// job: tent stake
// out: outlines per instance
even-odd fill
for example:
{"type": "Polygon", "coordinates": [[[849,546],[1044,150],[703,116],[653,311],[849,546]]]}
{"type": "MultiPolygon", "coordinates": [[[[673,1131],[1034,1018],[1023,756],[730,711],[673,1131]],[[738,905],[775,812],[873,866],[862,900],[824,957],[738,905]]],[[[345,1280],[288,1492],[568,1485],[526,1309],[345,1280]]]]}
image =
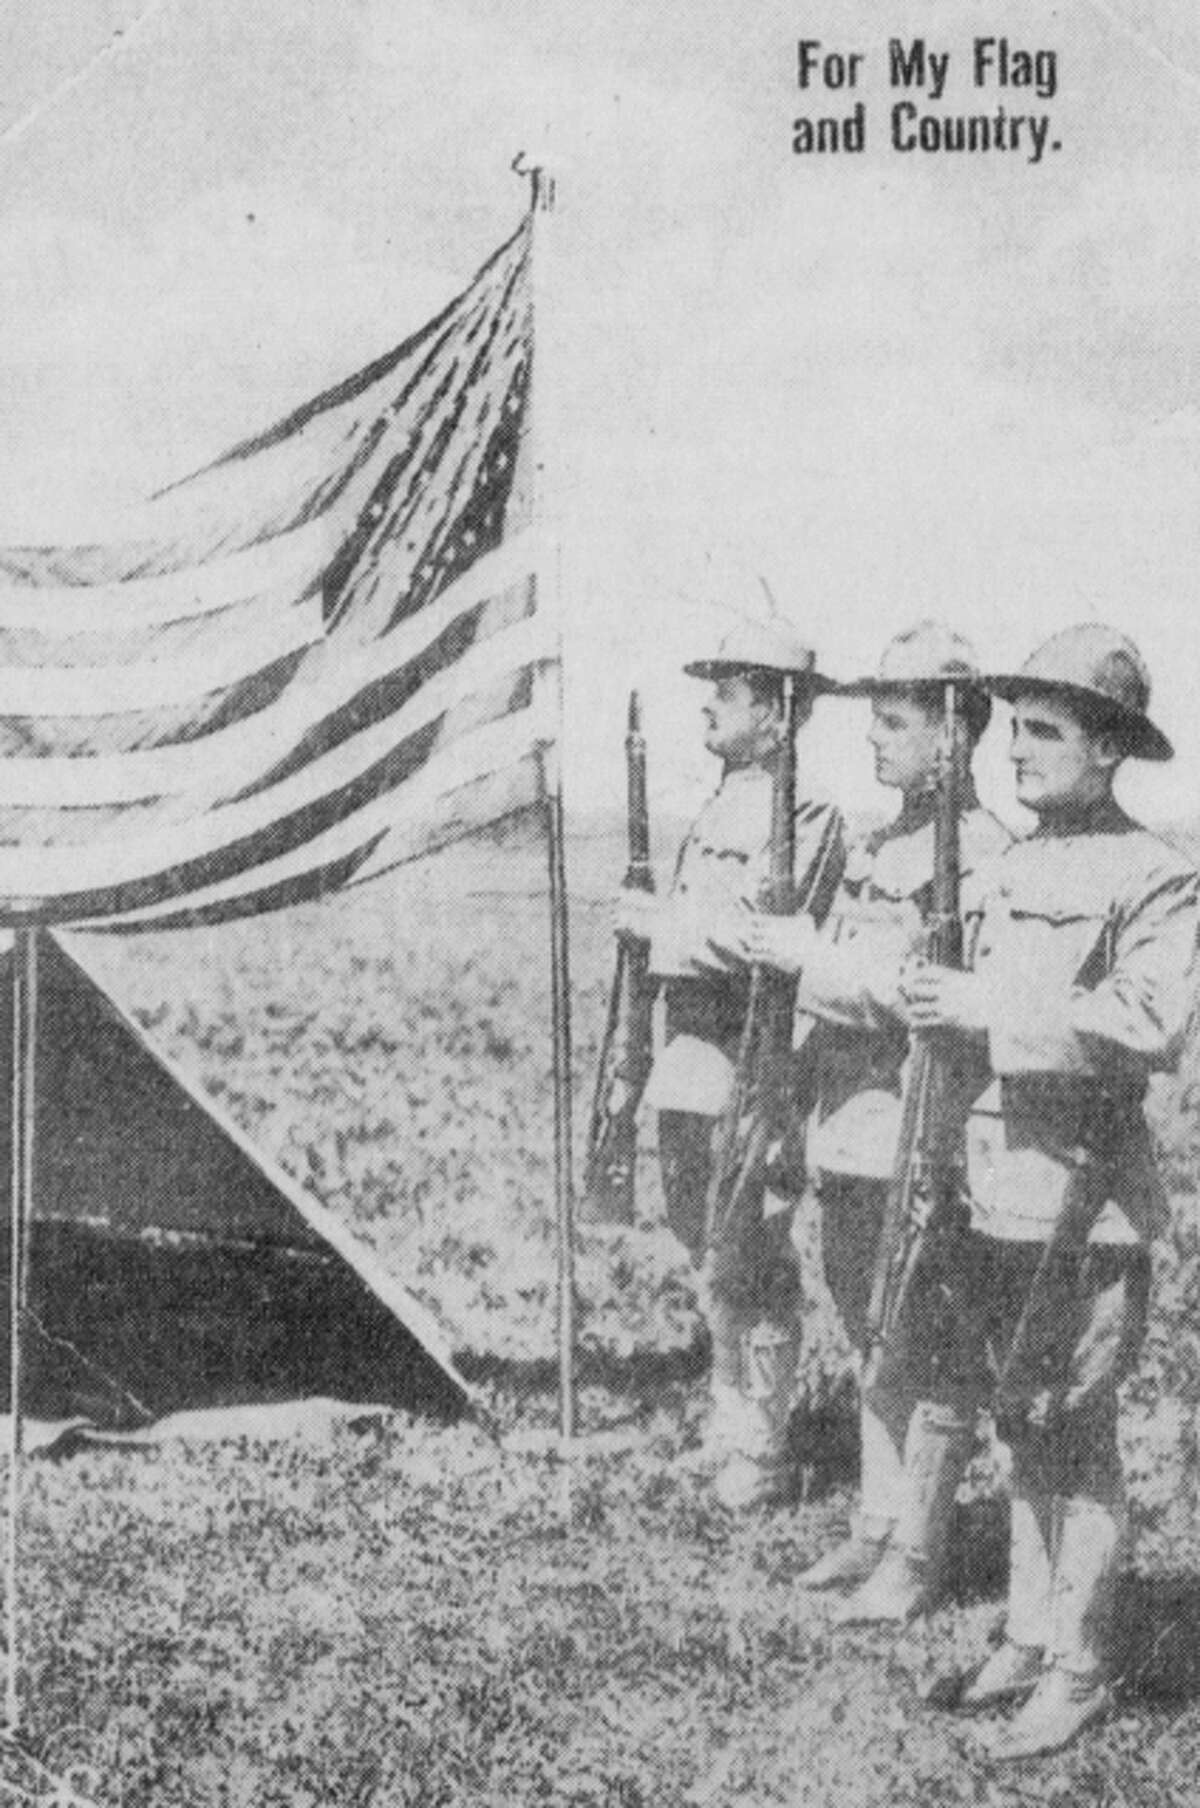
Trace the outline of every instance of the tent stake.
{"type": "Polygon", "coordinates": [[[10,1431],[7,1541],[5,1554],[7,1663],[5,1698],[5,1724],[10,1739],[20,1731],[19,1527],[23,1449],[23,1322],[28,1284],[30,1229],[33,1209],[38,930],[25,928],[15,930],[12,954],[11,1196],[10,1205],[9,1315],[10,1351],[10,1431]]]}

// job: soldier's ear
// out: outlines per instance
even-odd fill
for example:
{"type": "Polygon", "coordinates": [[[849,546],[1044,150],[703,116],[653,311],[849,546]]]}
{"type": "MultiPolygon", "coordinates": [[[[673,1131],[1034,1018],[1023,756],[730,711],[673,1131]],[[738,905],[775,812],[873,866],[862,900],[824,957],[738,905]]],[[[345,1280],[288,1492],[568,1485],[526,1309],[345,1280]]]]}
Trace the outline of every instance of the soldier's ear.
{"type": "Polygon", "coordinates": [[[1113,772],[1126,756],[1128,751],[1123,734],[1116,728],[1104,728],[1095,737],[1096,752],[1099,762],[1113,772]]]}
{"type": "Polygon", "coordinates": [[[782,688],[774,686],[768,687],[764,686],[754,691],[754,702],[763,713],[764,720],[774,724],[782,725],[785,717],[785,704],[782,688]]]}
{"type": "Polygon", "coordinates": [[[1126,733],[1122,722],[1104,718],[1089,723],[1085,720],[1084,724],[1092,745],[1094,758],[1098,764],[1113,771],[1129,753],[1126,733]]]}
{"type": "Polygon", "coordinates": [[[781,691],[764,700],[766,726],[778,744],[782,744],[787,729],[788,715],[786,701],[781,691]]]}

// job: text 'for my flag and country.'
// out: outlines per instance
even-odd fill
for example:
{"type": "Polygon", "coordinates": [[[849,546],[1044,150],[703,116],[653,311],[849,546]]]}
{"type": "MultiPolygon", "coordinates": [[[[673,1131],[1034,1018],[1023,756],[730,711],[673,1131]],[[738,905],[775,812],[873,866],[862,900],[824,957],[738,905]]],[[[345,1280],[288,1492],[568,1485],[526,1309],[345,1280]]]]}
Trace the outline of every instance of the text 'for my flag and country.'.
{"type": "MultiPolygon", "coordinates": [[[[978,36],[962,49],[935,49],[922,37],[889,40],[885,75],[891,100],[881,141],[890,152],[904,156],[1012,153],[1030,165],[1040,165],[1048,152],[1062,150],[1049,110],[1031,108],[1030,102],[1049,103],[1059,94],[1059,53],[1051,48],[1022,46],[1003,36],[978,36]],[[966,89],[976,103],[970,110],[955,106],[954,96],[966,89]]],[[[796,41],[796,83],[808,97],[830,97],[831,104],[848,103],[848,109],[799,115],[792,121],[792,147],[794,154],[863,153],[873,139],[868,102],[861,92],[880,57],[868,51],[829,45],[818,38],[802,37],[796,41]]]]}

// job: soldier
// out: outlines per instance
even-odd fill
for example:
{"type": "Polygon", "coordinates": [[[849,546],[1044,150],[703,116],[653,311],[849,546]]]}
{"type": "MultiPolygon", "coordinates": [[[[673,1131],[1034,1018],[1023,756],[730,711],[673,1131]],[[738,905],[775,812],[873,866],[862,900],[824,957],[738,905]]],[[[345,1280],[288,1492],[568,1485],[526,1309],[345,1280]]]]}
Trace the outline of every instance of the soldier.
{"type": "Polygon", "coordinates": [[[1135,1357],[1144,1325],[1149,1273],[1147,1243],[1166,1215],[1142,1108],[1149,1075],[1175,1064],[1192,1000],[1200,884],[1189,862],[1127,816],[1113,797],[1114,776],[1125,757],[1165,760],[1172,748],[1147,714],[1151,685],[1134,643],[1109,628],[1088,624],[1057,634],[1036,651],[1019,674],[990,681],[1013,706],[1012,758],[1018,799],[1037,816],[1036,830],[996,860],[975,915],[973,970],[964,974],[927,966],[907,974],[904,988],[914,1026],[958,1032],[963,1050],[985,1052],[994,1081],[978,1099],[968,1124],[968,1176],[977,1237],[972,1293],[1002,1372],[997,1414],[1012,1453],[1011,1571],[1005,1641],[967,1682],[960,1704],[973,1709],[1021,1700],[1019,1713],[990,1743],[995,1759],[1019,1759],[1058,1749],[1109,1709],[1114,1595],[1125,1530],[1122,1475],[1117,1442],[1117,1385],[1135,1357]],[[1028,1303],[1022,1341],[1012,1339],[1028,1303]]]}
{"type": "MultiPolygon", "coordinates": [[[[809,1126],[806,1164],[820,1203],[822,1257],[826,1282],[851,1344],[860,1357],[866,1354],[868,1309],[889,1185],[896,1159],[908,1030],[898,986],[902,964],[921,942],[932,902],[934,823],[946,680],[957,680],[968,741],[973,749],[989,721],[991,701],[979,686],[976,656],[966,641],[937,622],[923,621],[888,644],[877,676],[841,688],[843,693],[871,699],[876,780],[901,794],[897,816],[852,847],[834,910],[819,936],[803,924],[758,919],[737,944],[743,954],[800,974],[799,1005],[814,1023],[815,1103],[809,1126]]],[[[861,1495],[849,1535],[800,1577],[802,1587],[858,1589],[839,1618],[906,1621],[928,1607],[941,1589],[942,1565],[953,1502],[972,1444],[975,1402],[966,1396],[916,1408],[929,1392],[928,1352],[921,1352],[922,1373],[863,1392],[860,1401],[861,1495]]],[[[1008,833],[969,790],[962,800],[961,861],[967,878],[1008,843],[1008,833]]]]}
{"type": "MultiPolygon", "coordinates": [[[[704,714],[704,746],[722,763],[722,779],[681,846],[672,886],[665,898],[625,891],[618,913],[618,931],[650,940],[652,972],[664,982],[666,1041],[651,1078],[646,1099],[658,1110],[658,1139],[668,1222],[699,1268],[706,1256],[706,1211],[714,1126],[729,1098],[751,981],[745,961],[719,953],[713,944],[728,921],[754,913],[769,869],[774,774],[785,735],[784,678],[793,674],[800,684],[801,721],[808,718],[817,693],[829,685],[815,670],[815,654],[779,622],[738,626],[713,657],[684,667],[689,674],[713,683],[704,714]]],[[[786,1489],[786,1434],[798,1356],[796,1313],[798,1289],[787,1214],[777,1214],[738,1251],[737,1273],[723,1272],[705,1287],[705,1308],[712,1345],[711,1399],[701,1459],[718,1468],[717,1497],[734,1511],[767,1502],[786,1489]]],[[[796,814],[796,889],[819,921],[836,892],[844,857],[840,819],[829,804],[800,800],[796,814]]]]}

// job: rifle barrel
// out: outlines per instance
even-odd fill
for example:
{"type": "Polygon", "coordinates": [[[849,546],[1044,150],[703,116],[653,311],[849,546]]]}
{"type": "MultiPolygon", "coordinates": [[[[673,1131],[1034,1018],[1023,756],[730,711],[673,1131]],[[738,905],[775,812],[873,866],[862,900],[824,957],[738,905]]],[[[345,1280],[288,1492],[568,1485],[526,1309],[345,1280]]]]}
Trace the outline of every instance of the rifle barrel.
{"type": "MultiPolygon", "coordinates": [[[[589,1123],[584,1206],[589,1218],[633,1223],[638,1107],[652,1066],[655,983],[650,973],[648,944],[641,939],[619,939],[589,1123]]],[[[654,891],[646,776],[646,751],[638,693],[630,694],[626,742],[628,819],[625,887],[648,892],[654,891]]]]}
{"type": "Polygon", "coordinates": [[[650,892],[655,889],[651,861],[647,776],[646,742],[642,730],[640,697],[637,691],[631,691],[629,699],[627,732],[626,736],[628,864],[624,880],[624,886],[650,892]]]}

